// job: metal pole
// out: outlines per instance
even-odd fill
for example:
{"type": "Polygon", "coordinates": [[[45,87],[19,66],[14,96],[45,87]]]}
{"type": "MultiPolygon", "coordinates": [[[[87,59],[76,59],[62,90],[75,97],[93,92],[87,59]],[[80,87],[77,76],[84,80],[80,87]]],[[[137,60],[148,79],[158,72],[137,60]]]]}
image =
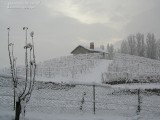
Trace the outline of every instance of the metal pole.
{"type": "Polygon", "coordinates": [[[95,85],[93,85],[93,111],[95,115],[95,85]]]}
{"type": "Polygon", "coordinates": [[[139,115],[141,108],[140,104],[141,102],[140,93],[140,89],[138,89],[138,101],[137,112],[138,116],[139,115]]]}

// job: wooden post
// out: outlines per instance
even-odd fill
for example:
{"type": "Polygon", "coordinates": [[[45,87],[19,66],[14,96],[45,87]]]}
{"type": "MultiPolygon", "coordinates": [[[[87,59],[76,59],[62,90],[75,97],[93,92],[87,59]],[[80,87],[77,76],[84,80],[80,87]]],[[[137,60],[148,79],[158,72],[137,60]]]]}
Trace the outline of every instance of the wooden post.
{"type": "Polygon", "coordinates": [[[93,111],[95,115],[95,85],[93,85],[93,111]]]}
{"type": "Polygon", "coordinates": [[[138,116],[141,110],[141,105],[140,107],[141,102],[140,91],[140,90],[139,88],[137,94],[138,92],[138,103],[137,110],[137,114],[138,116]]]}

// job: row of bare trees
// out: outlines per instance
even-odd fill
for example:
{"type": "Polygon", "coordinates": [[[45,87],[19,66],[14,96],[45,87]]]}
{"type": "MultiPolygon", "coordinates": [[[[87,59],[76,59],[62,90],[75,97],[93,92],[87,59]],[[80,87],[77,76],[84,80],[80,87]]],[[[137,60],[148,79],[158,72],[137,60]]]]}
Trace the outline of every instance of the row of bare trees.
{"type": "Polygon", "coordinates": [[[109,56],[109,59],[113,59],[114,54],[115,52],[113,44],[109,44],[108,42],[107,47],[107,51],[109,54],[108,58],[109,56]]]}
{"type": "Polygon", "coordinates": [[[26,35],[25,42],[25,47],[24,45],[25,53],[25,78],[19,78],[17,74],[16,65],[17,58],[14,55],[14,48],[13,50],[14,44],[10,42],[10,28],[7,28],[8,32],[8,49],[10,64],[12,78],[14,93],[14,104],[15,116],[15,120],[19,120],[21,114],[21,118],[24,119],[25,113],[26,104],[28,103],[31,97],[32,92],[34,87],[36,71],[36,64],[34,48],[34,43],[33,39],[34,35],[34,32],[31,32],[30,35],[32,39],[30,44],[27,40],[28,40],[27,35],[28,27],[23,27],[23,29],[25,32],[25,37],[26,35]],[[24,84],[19,84],[19,83],[23,83],[24,84]]]}
{"type": "Polygon", "coordinates": [[[141,33],[137,33],[136,35],[132,34],[134,35],[129,35],[126,40],[123,40],[121,44],[120,51],[122,53],[127,54],[140,56],[149,58],[153,59],[157,59],[160,60],[160,39],[156,39],[154,34],[152,33],[148,33],[146,37],[141,33]]]}

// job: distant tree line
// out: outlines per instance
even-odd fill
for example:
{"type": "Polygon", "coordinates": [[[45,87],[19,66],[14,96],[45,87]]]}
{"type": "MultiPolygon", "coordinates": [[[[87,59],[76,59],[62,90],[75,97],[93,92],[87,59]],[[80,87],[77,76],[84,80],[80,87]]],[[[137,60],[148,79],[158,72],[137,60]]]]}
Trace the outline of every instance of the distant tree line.
{"type": "Polygon", "coordinates": [[[128,36],[127,39],[122,41],[119,51],[121,53],[133,55],[144,57],[150,58],[152,59],[156,59],[160,60],[160,39],[156,39],[154,34],[152,33],[148,33],[146,37],[145,38],[144,34],[138,33],[135,35],[133,34],[128,36]]]}
{"type": "Polygon", "coordinates": [[[109,59],[113,59],[114,55],[114,51],[115,52],[113,44],[109,44],[108,42],[107,47],[107,51],[109,54],[109,59]]]}

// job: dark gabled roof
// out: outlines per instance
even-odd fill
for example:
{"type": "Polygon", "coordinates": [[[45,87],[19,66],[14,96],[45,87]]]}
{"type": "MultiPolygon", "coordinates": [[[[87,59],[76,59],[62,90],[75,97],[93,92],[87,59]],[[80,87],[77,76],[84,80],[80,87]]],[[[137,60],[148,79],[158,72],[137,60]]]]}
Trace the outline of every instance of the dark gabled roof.
{"type": "Polygon", "coordinates": [[[108,52],[106,52],[106,51],[99,48],[91,49],[89,47],[85,47],[85,46],[80,45],[78,46],[70,53],[73,54],[73,52],[79,48],[80,47],[81,47],[89,51],[95,52],[104,53],[108,54],[108,52]]]}

